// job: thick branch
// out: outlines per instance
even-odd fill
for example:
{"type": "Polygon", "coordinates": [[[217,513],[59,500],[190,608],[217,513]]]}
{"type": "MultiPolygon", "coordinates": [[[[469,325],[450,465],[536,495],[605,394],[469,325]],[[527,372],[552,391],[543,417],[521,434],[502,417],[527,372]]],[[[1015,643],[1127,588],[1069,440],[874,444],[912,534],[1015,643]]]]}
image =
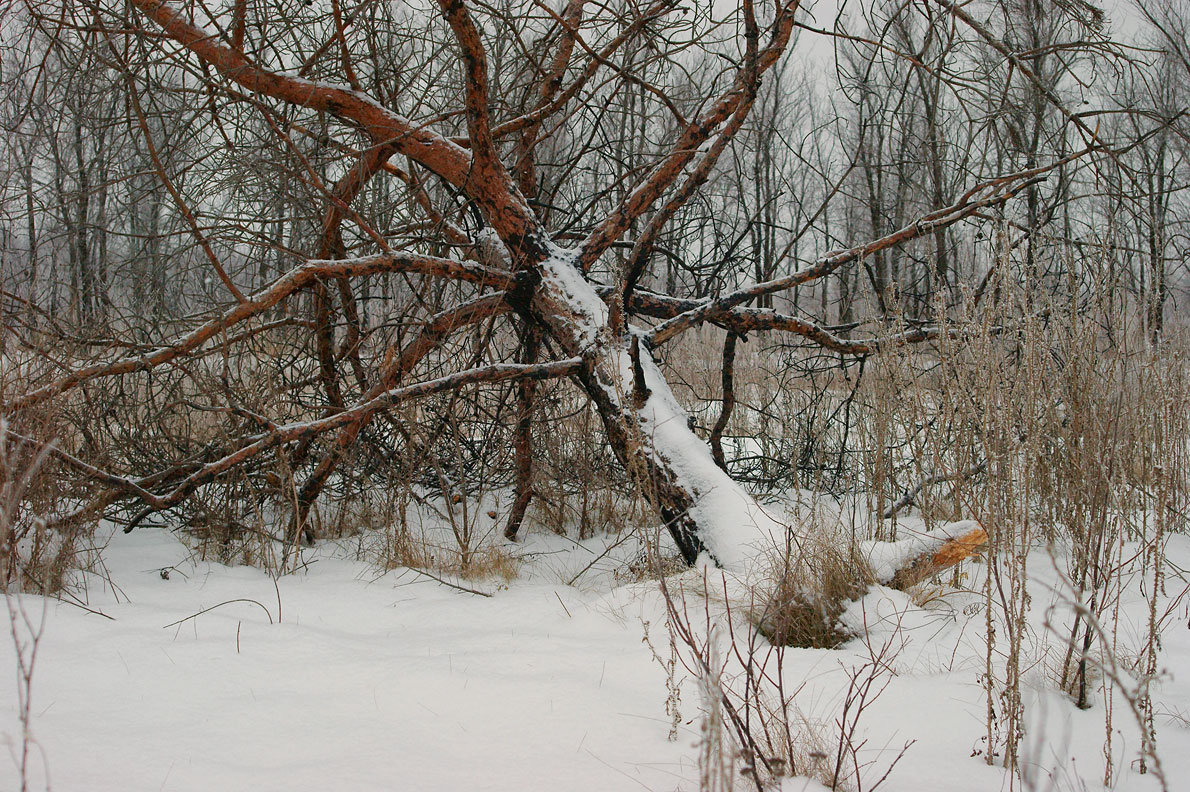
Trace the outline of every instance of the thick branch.
{"type": "Polygon", "coordinates": [[[722,356],[721,381],[722,391],[722,404],[720,414],[713,428],[709,439],[714,461],[724,472],[729,472],[726,458],[722,446],[722,436],[729,422],[736,403],[734,389],[734,365],[738,334],[729,331],[725,341],[722,356]]]}
{"type": "Polygon", "coordinates": [[[386,391],[377,397],[360,403],[351,408],[322,419],[283,425],[264,433],[247,438],[242,447],[202,467],[184,479],[171,491],[163,496],[140,497],[153,512],[173,507],[200,486],[271,448],[301,440],[346,426],[360,418],[408,400],[460,388],[472,384],[489,384],[528,378],[541,380],[568,376],[578,371],[582,364],[581,358],[570,358],[562,361],[530,365],[514,364],[495,364],[466,370],[440,378],[386,391]]]}
{"type": "MultiPolygon", "coordinates": [[[[515,540],[532,499],[533,461],[532,430],[532,419],[536,389],[536,381],[525,379],[519,383],[515,445],[515,480],[514,499],[504,533],[506,539],[515,540]]],[[[538,355],[543,332],[539,326],[531,324],[525,328],[523,359],[526,364],[535,362],[538,355]]]]}
{"type": "Polygon", "coordinates": [[[623,299],[612,303],[614,328],[616,320],[616,308],[630,301],[632,293],[644,272],[653,246],[664,228],[674,216],[706,182],[725,149],[747,119],[756,97],[760,81],[758,70],[758,31],[751,1],[744,0],[747,40],[746,64],[741,77],[743,92],[741,98],[730,119],[711,145],[709,150],[693,168],[681,187],[651,219],[645,231],[639,237],[628,258],[628,270],[623,277],[623,299]]]}
{"type": "Polygon", "coordinates": [[[697,120],[689,125],[649,177],[626,197],[623,203],[596,227],[580,247],[580,266],[585,271],[613,243],[628,229],[632,221],[650,208],[675,181],[709,138],[756,90],[756,83],[765,72],[774,65],[788,45],[793,27],[793,19],[801,0],[788,0],[778,11],[769,42],[755,58],[748,58],[741,68],[731,89],[724,94],[697,120]]]}
{"type": "Polygon", "coordinates": [[[218,43],[216,35],[189,22],[181,11],[165,0],[132,0],[133,5],[159,25],[169,37],[181,44],[233,82],[250,91],[349,120],[364,129],[376,143],[391,141],[399,152],[414,159],[460,188],[466,183],[472,156],[467,150],[433,131],[417,125],[362,94],[352,90],[270,72],[254,64],[241,52],[218,43]]]}
{"type": "Polygon", "coordinates": [[[498,157],[491,128],[489,75],[486,56],[481,35],[465,5],[463,0],[439,0],[439,6],[452,31],[461,50],[464,68],[465,106],[471,148],[474,154],[474,164],[482,170],[487,170],[497,163],[498,157]]]}
{"type": "Polygon", "coordinates": [[[386,254],[367,257],[334,261],[314,260],[296,268],[219,316],[171,343],[146,353],[86,367],[73,372],[6,405],[6,412],[10,414],[60,394],[82,383],[93,379],[149,370],[188,354],[227,329],[253,316],[263,313],[297,291],[311,285],[318,279],[332,277],[356,277],[386,272],[407,272],[462,280],[508,290],[515,282],[509,273],[475,263],[433,257],[401,254],[386,254]]]}
{"type": "Polygon", "coordinates": [[[984,460],[963,470],[951,473],[938,473],[924,477],[908,490],[904,492],[900,498],[886,508],[882,515],[883,519],[890,519],[902,509],[913,504],[922,491],[928,487],[941,483],[953,481],[964,481],[984,471],[988,462],[984,460]]]}

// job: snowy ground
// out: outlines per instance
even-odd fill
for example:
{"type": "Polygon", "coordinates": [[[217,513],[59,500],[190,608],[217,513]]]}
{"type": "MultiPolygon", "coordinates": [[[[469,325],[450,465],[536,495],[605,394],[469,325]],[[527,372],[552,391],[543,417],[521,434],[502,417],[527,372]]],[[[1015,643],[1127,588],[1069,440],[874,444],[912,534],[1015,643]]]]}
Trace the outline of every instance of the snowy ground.
{"type": "MultiPolygon", "coordinates": [[[[145,531],[114,538],[104,557],[111,585],[89,578],[88,605],[110,619],[73,606],[29,596],[14,601],[41,631],[32,689],[31,730],[36,742],[30,788],[65,790],[536,790],[697,789],[700,700],[692,680],[683,682],[678,737],[670,742],[664,670],[642,639],[646,628],[660,655],[669,654],[663,602],[653,583],[616,583],[609,570],[616,552],[572,587],[564,582],[594,558],[601,544],[538,537],[528,543],[519,578],[506,587],[474,582],[496,596],[484,598],[442,586],[408,571],[381,574],[340,547],[311,551],[307,569],[277,581],[258,569],[185,561],[186,550],[168,533],[145,531]],[[165,626],[227,601],[203,615],[165,626]]],[[[852,608],[847,617],[868,623],[870,642],[854,641],[840,650],[787,650],[784,673],[787,684],[803,685],[795,700],[806,731],[830,741],[850,672],[887,642],[891,647],[887,688],[864,714],[857,731],[873,782],[908,742],[915,739],[881,790],[1005,790],[1008,777],[976,756],[985,728],[982,617],[975,594],[953,594],[918,608],[902,595],[883,589],[852,608]]],[[[1083,712],[1047,687],[1041,665],[1024,679],[1030,724],[1024,745],[1041,789],[1096,789],[1102,784],[1104,729],[1102,702],[1083,712]]],[[[1165,639],[1157,741],[1172,790],[1190,788],[1190,634],[1185,613],[1172,616],[1165,639]]],[[[1116,702],[1116,789],[1157,789],[1154,777],[1135,774],[1136,729],[1124,704],[1116,702]]],[[[0,738],[16,756],[20,746],[14,647],[0,641],[0,738]]],[[[1039,554],[1034,609],[1040,621],[1053,577],[1039,554]]],[[[0,760],[0,790],[19,788],[18,764],[0,760]]],[[[1170,555],[1190,567],[1190,542],[1175,536],[1170,555]]],[[[813,781],[792,778],[782,790],[821,789],[813,781]]]]}

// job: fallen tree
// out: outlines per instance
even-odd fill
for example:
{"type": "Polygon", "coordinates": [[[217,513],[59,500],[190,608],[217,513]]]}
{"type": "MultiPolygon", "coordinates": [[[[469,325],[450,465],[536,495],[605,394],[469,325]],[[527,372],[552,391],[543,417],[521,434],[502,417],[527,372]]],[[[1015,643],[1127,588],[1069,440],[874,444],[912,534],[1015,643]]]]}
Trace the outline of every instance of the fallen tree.
{"type": "MultiPolygon", "coordinates": [[[[1051,163],[979,179],[945,204],[890,234],[819,256],[779,275],[699,298],[644,288],[663,233],[676,214],[700,191],[750,116],[763,80],[789,49],[801,9],[797,0],[762,9],[745,0],[732,18],[741,32],[728,46],[730,66],[703,95],[681,102],[616,63],[633,47],[662,44],[649,30],[682,13],[676,2],[660,0],[611,20],[582,0],[571,0],[560,10],[534,5],[544,16],[530,52],[518,61],[501,48],[501,67],[520,75],[521,101],[495,95],[489,50],[495,39],[464,0],[440,0],[437,10],[450,33],[449,59],[458,61],[454,116],[464,118],[465,133],[451,134],[447,121],[403,116],[384,94],[367,92],[359,76],[369,71],[347,42],[362,20],[335,12],[332,36],[298,68],[269,48],[264,16],[248,29],[249,4],[241,2],[201,23],[202,10],[165,0],[133,0],[128,18],[99,2],[89,9],[115,64],[135,83],[133,63],[117,41],[130,37],[198,80],[202,92],[257,108],[280,139],[308,127],[281,128],[276,107],[329,120],[326,144],[355,161],[335,183],[321,183],[322,238],[310,241],[311,257],[252,293],[244,294],[210,253],[231,302],[222,313],[167,343],[68,370],[11,401],[3,409],[12,418],[100,381],[179,365],[242,331],[301,294],[310,295],[323,416],[289,423],[240,410],[258,428],[219,448],[132,475],[114,473],[58,450],[60,461],[104,490],[64,520],[96,514],[116,503],[140,504],[130,529],[152,512],[173,508],[202,486],[281,448],[305,476],[296,489],[289,537],[310,531],[307,514],[364,429],[398,402],[477,383],[518,382],[525,416],[537,380],[569,377],[595,406],[614,454],[650,500],[687,564],[704,555],[720,566],[741,571],[790,531],[717,465],[654,360],[660,346],[710,323],[736,333],[785,332],[842,355],[865,356],[888,347],[929,341],[950,330],[922,326],[881,338],[850,338],[801,316],[769,308],[773,296],[814,283],[887,250],[985,215],[1096,147],[1096,143],[1051,163]],[[575,229],[555,227],[552,200],[541,200],[537,158],[601,79],[635,86],[669,111],[671,134],[659,154],[635,170],[612,206],[575,229]],[[412,338],[393,339],[376,360],[363,359],[353,283],[376,274],[418,276],[449,297],[412,338]],[[425,381],[416,379],[417,366],[452,334],[505,316],[534,342],[518,363],[490,358],[425,381]],[[397,181],[434,235],[403,250],[393,249],[380,224],[366,219],[352,206],[367,184],[381,177],[397,181]],[[307,79],[307,70],[329,58],[343,82],[307,79]],[[355,234],[374,251],[353,255],[344,242],[345,223],[355,234]],[[457,210],[451,217],[439,207],[443,194],[457,210]],[[336,338],[332,312],[346,327],[336,338]]],[[[885,579],[906,586],[979,550],[987,535],[975,528],[959,536],[925,537],[885,579]]],[[[527,427],[518,434],[517,517],[507,528],[513,538],[531,494],[531,437],[527,427]]],[[[487,8],[482,14],[489,27],[506,21],[487,8]]]]}

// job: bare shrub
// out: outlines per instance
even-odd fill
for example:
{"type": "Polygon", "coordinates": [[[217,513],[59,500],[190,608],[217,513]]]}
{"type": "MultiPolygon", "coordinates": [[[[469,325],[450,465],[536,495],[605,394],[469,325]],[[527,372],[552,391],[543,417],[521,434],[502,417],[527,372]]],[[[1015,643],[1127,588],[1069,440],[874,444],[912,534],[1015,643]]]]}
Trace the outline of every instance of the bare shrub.
{"type": "Polygon", "coordinates": [[[544,383],[539,392],[540,424],[543,430],[537,435],[534,495],[528,522],[538,529],[583,540],[599,534],[615,535],[625,531],[642,531],[655,521],[649,503],[631,483],[601,433],[598,413],[573,388],[565,384],[544,383]]]}
{"type": "MultiPolygon", "coordinates": [[[[722,432],[726,463],[733,476],[760,492],[779,492],[790,489],[807,489],[839,495],[854,490],[854,483],[860,480],[859,459],[855,453],[857,419],[855,393],[865,365],[815,349],[759,338],[737,342],[734,354],[734,407],[722,432]]],[[[666,349],[667,372],[671,372],[674,391],[695,420],[700,435],[708,436],[719,418],[722,401],[721,362],[722,332],[704,329],[681,337],[666,349]]]]}
{"type": "MultiPolygon", "coordinates": [[[[1065,586],[1048,609],[1046,623],[1059,639],[1056,659],[1046,662],[1055,686],[1067,692],[1076,706],[1087,707],[1096,692],[1107,698],[1113,683],[1104,672],[1104,657],[1132,656],[1138,679],[1156,674],[1162,618],[1154,603],[1164,577],[1163,545],[1170,531],[1182,530],[1190,476],[1185,439],[1190,432],[1185,339],[1168,329],[1160,345],[1134,323],[1127,308],[1103,299],[1109,288],[1092,280],[1081,297],[1057,291],[1047,299],[1026,293],[1013,276],[1012,251],[1004,250],[991,286],[998,303],[962,302],[938,321],[946,328],[935,353],[881,358],[869,365],[860,397],[865,409],[875,406],[861,423],[869,535],[883,539],[878,516],[894,494],[901,505],[914,504],[926,524],[942,518],[975,518],[991,536],[982,577],[987,648],[983,682],[987,691],[987,758],[1017,771],[1024,714],[1020,675],[1039,658],[1046,636],[1036,633],[1029,585],[1031,553],[1047,546],[1065,586]],[[1120,596],[1126,586],[1139,579],[1150,593],[1150,618],[1141,631],[1138,652],[1120,651],[1120,596]]],[[[1105,705],[1108,772],[1111,765],[1111,705],[1105,705]]],[[[1147,685],[1133,691],[1141,708],[1150,707],[1147,685]]],[[[1155,730],[1150,714],[1145,741],[1151,744],[1155,730]]]]}
{"type": "Polygon", "coordinates": [[[891,762],[869,757],[863,718],[891,681],[896,635],[879,645],[865,640],[858,663],[840,665],[847,682],[837,703],[839,715],[827,723],[808,716],[797,701],[805,683],[787,679],[785,660],[788,646],[768,641],[754,622],[730,595],[728,577],[704,572],[697,584],[689,587],[662,579],[661,590],[667,606],[667,625],[682,665],[698,682],[702,710],[699,765],[702,789],[734,789],[728,779],[733,766],[738,772],[736,779],[761,792],[794,775],[814,778],[833,790],[856,792],[878,789],[912,744],[906,743],[891,762]]]}
{"type": "Polygon", "coordinates": [[[0,418],[0,582],[6,590],[29,591],[44,595],[56,595],[71,582],[71,574],[80,567],[81,541],[92,532],[92,523],[69,522],[51,525],[46,517],[61,512],[64,500],[50,474],[52,446],[13,431],[6,420],[0,418]]]}

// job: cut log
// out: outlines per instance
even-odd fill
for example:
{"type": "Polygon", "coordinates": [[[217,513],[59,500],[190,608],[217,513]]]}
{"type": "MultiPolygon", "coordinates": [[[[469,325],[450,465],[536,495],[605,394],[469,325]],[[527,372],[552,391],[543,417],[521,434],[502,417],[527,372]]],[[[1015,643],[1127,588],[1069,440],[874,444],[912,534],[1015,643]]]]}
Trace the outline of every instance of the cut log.
{"type": "Polygon", "coordinates": [[[929,533],[921,534],[896,542],[871,542],[868,547],[869,559],[878,581],[895,589],[904,590],[983,551],[988,541],[987,531],[976,522],[968,520],[948,524],[929,533]]]}

